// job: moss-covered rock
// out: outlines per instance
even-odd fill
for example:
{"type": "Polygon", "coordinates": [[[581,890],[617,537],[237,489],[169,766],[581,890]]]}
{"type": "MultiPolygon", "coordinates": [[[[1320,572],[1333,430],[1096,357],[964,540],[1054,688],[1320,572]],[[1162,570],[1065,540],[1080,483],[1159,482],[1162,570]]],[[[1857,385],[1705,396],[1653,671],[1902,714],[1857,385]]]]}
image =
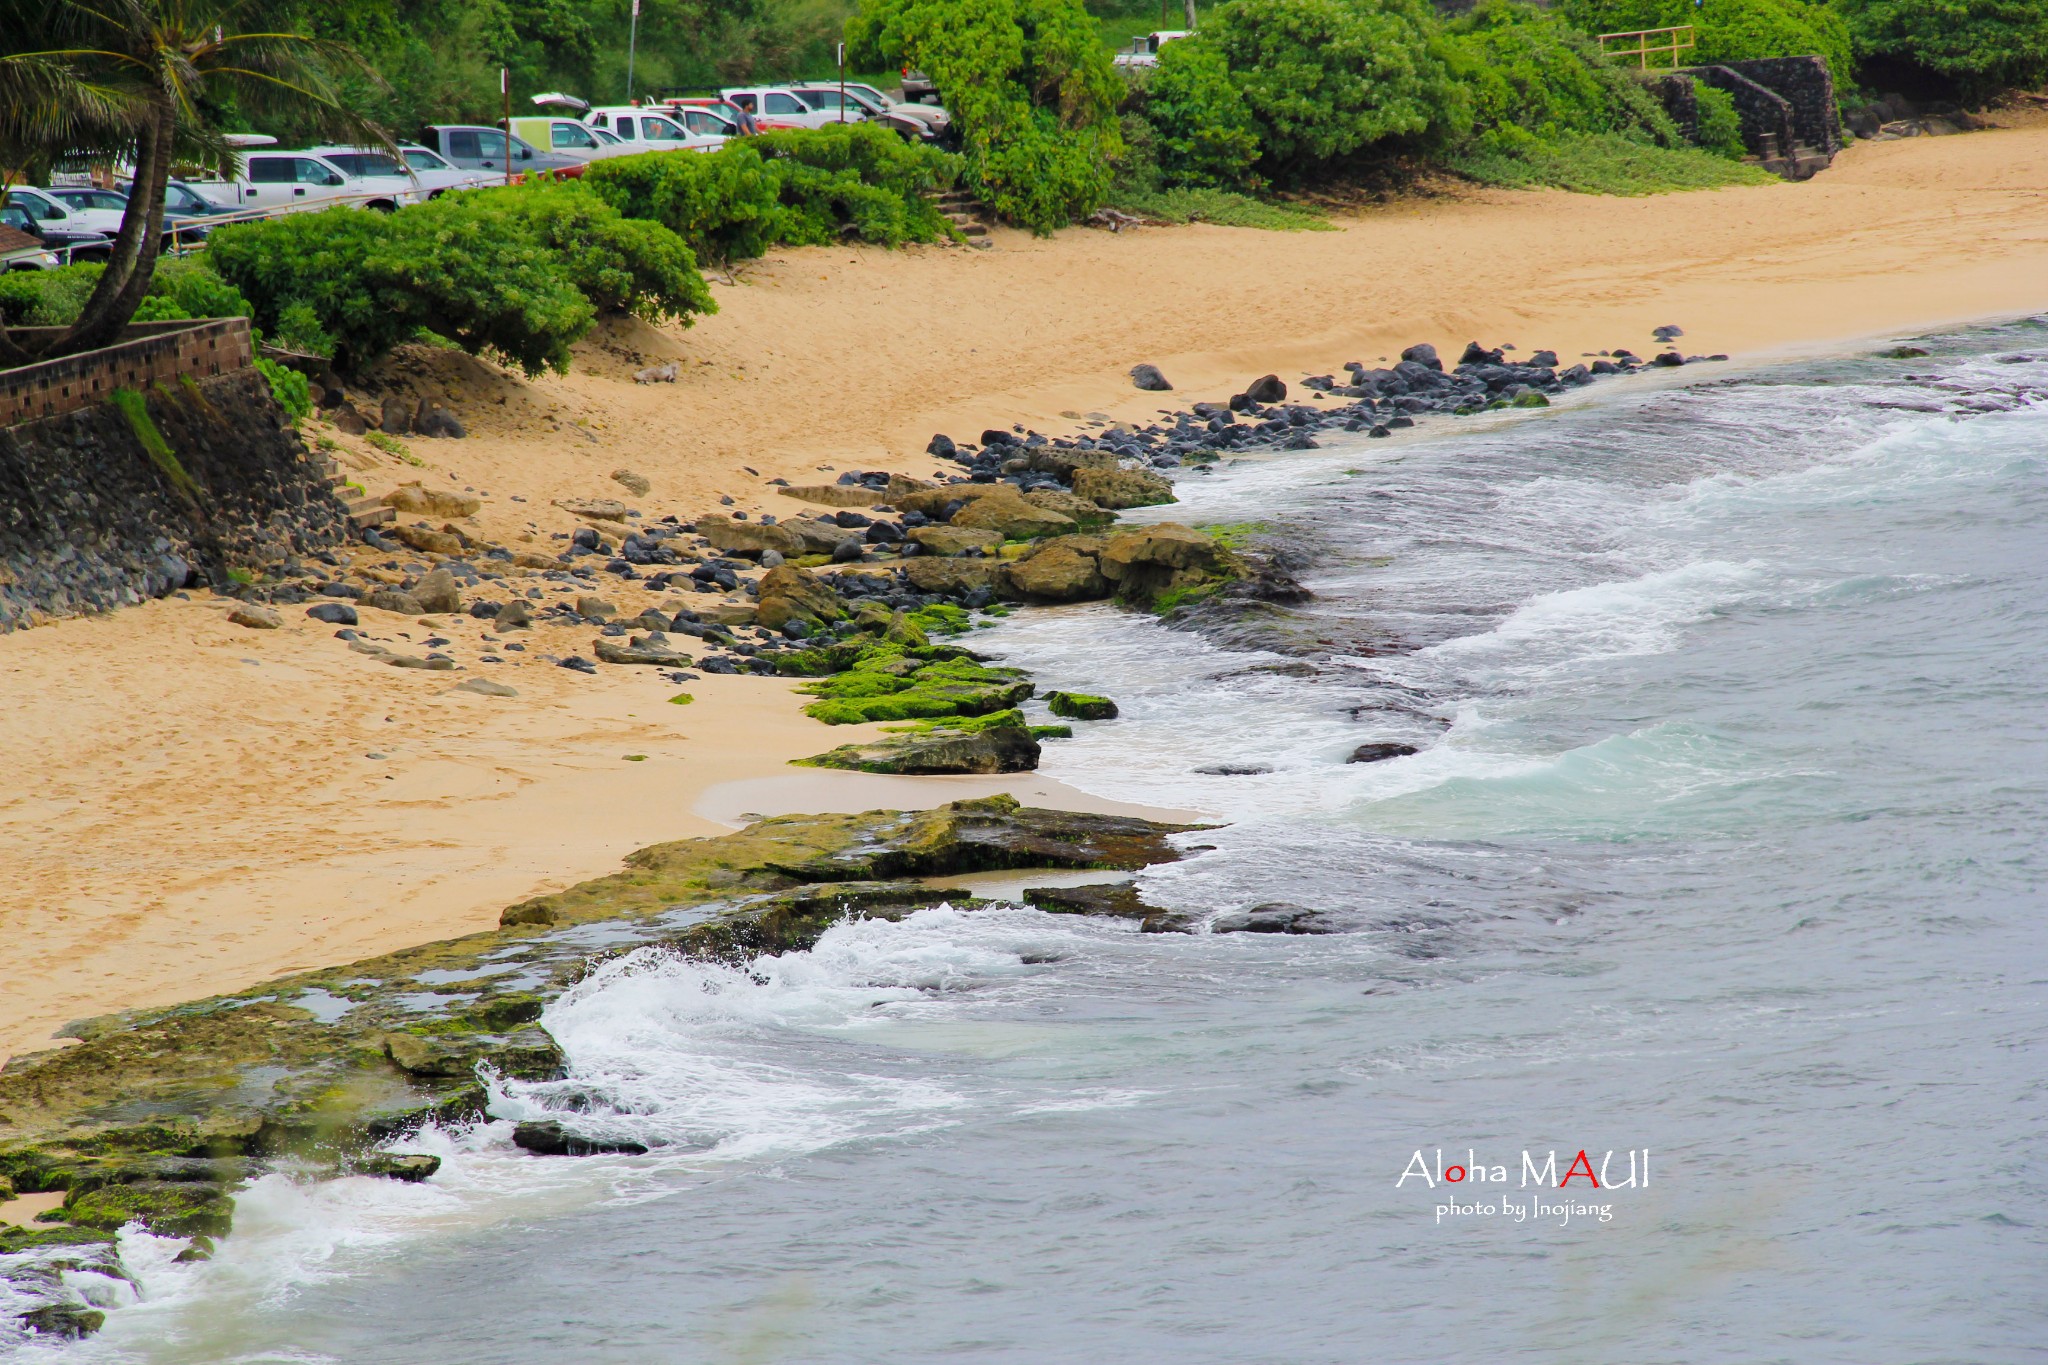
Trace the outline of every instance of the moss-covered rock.
{"type": "Polygon", "coordinates": [[[990,774],[1035,770],[1040,756],[1039,741],[1017,712],[1008,711],[989,718],[1003,723],[966,728],[938,727],[858,745],[846,745],[802,761],[804,765],[891,774],[990,774]]]}
{"type": "Polygon", "coordinates": [[[131,1223],[140,1223],[152,1232],[166,1236],[225,1235],[232,1227],[233,1205],[225,1185],[196,1181],[140,1181],[131,1183],[109,1184],[83,1191],[72,1190],[50,1221],[62,1220],[79,1227],[115,1231],[131,1223]]]}
{"type": "Polygon", "coordinates": [[[1073,478],[1073,493],[1107,509],[1123,509],[1176,502],[1171,481],[1149,471],[1112,468],[1078,469],[1073,478]]]}
{"type": "MultiPolygon", "coordinates": [[[[476,1118],[488,1100],[477,1067],[540,1079],[562,1075],[562,1056],[536,1022],[548,1000],[587,973],[592,949],[575,927],[603,921],[607,954],[652,944],[691,954],[735,957],[803,948],[847,914],[895,917],[962,896],[912,880],[1018,867],[1098,867],[1128,870],[1179,857],[1166,838],[1186,827],[1134,819],[1026,808],[1004,796],[919,811],[779,817],[723,837],[655,845],[632,854],[619,872],[507,908],[499,929],[270,982],[243,993],[85,1022],[77,1045],[17,1059],[0,1076],[0,1174],[22,1191],[65,1190],[61,1227],[0,1230],[0,1255],[26,1250],[100,1256],[113,1231],[133,1220],[173,1236],[218,1236],[231,1226],[235,1185],[283,1161],[300,1170],[420,1175],[424,1162],[389,1164],[374,1149],[431,1121],[476,1118]]],[[[992,722],[981,735],[1029,733],[992,722]]]]}
{"type": "Polygon", "coordinates": [[[1113,719],[1119,715],[1118,705],[1110,698],[1089,694],[1057,690],[1045,693],[1045,700],[1053,714],[1066,718],[1093,721],[1113,719]]]}
{"type": "Polygon", "coordinates": [[[847,670],[802,688],[821,699],[804,707],[807,714],[828,724],[840,724],[981,715],[1013,708],[1033,693],[1033,685],[1020,670],[985,667],[960,658],[922,664],[906,671],[900,666],[904,656],[870,653],[847,670]]]}

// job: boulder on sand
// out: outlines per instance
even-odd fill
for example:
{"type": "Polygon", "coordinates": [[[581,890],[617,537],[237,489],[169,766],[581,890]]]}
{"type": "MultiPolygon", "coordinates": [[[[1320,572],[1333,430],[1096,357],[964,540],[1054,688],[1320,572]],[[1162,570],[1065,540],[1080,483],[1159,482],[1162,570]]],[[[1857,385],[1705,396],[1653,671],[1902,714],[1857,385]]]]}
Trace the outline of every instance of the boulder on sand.
{"type": "Polygon", "coordinates": [[[464,518],[476,515],[482,505],[481,498],[473,494],[452,490],[426,487],[417,480],[399,486],[383,496],[381,501],[402,513],[450,518],[464,518]]]}
{"type": "Polygon", "coordinates": [[[1143,363],[1133,366],[1129,373],[1135,388],[1144,391],[1171,391],[1173,387],[1157,367],[1148,363],[1143,363]]]}
{"type": "Polygon", "coordinates": [[[751,521],[737,521],[725,516],[708,515],[698,518],[697,527],[715,549],[724,554],[758,559],[764,551],[773,550],[793,558],[807,552],[804,541],[784,523],[770,524],[751,521]]]}
{"type": "Polygon", "coordinates": [[[781,630],[790,620],[800,620],[811,627],[843,619],[846,613],[838,593],[819,576],[792,566],[784,565],[772,569],[759,581],[756,620],[758,624],[772,630],[781,630]]]}

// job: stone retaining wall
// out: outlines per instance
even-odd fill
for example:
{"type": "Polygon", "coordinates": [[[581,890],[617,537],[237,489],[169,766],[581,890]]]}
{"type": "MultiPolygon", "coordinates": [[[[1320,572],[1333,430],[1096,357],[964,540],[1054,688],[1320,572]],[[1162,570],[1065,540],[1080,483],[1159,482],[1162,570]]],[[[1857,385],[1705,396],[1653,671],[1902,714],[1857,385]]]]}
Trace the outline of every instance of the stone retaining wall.
{"type": "Polygon", "coordinates": [[[109,401],[0,430],[0,633],[56,616],[108,610],[198,583],[232,590],[229,568],[260,570],[344,539],[350,530],[346,509],[324,477],[325,463],[310,456],[259,372],[245,366],[203,381],[187,377],[145,390],[146,423],[109,401]]]}
{"type": "MultiPolygon", "coordinates": [[[[246,368],[254,362],[248,319],[238,317],[194,322],[189,320],[133,323],[124,329],[121,341],[109,347],[0,372],[0,427],[74,411],[103,401],[117,388],[140,389],[185,378],[206,379],[246,368]]],[[[59,329],[17,327],[10,334],[24,340],[59,329]]]]}

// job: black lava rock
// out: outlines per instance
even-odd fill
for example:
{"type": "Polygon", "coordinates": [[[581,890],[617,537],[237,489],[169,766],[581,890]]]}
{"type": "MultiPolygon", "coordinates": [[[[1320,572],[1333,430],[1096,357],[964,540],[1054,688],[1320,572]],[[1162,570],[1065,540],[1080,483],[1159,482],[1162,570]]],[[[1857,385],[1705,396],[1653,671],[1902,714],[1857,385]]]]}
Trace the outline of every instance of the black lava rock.
{"type": "Polygon", "coordinates": [[[1141,363],[1131,368],[1130,375],[1136,388],[1143,391],[1171,391],[1173,387],[1155,365],[1141,363]]]}
{"type": "Polygon", "coordinates": [[[572,1134],[566,1131],[558,1121],[550,1120],[521,1121],[515,1127],[513,1141],[519,1148],[541,1155],[580,1156],[611,1153],[644,1154],[650,1150],[646,1145],[629,1139],[601,1139],[572,1134]]]}
{"type": "Polygon", "coordinates": [[[307,609],[307,615],[312,619],[335,625],[348,626],[358,625],[359,619],[358,613],[352,605],[340,602],[324,602],[307,609]]]}
{"type": "Polygon", "coordinates": [[[1347,759],[1346,763],[1369,763],[1418,754],[1417,746],[1394,742],[1372,742],[1359,745],[1347,759]]]}

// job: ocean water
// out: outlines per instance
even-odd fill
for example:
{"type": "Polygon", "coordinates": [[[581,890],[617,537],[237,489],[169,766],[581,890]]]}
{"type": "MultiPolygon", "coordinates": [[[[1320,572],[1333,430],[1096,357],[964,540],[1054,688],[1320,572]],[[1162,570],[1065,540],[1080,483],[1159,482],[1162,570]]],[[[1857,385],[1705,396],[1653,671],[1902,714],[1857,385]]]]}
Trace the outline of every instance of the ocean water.
{"type": "Polygon", "coordinates": [[[1151,899],[1205,915],[1277,900],[1321,910],[1337,933],[1169,936],[1015,908],[838,926],[814,949],[738,971],[646,954],[608,965],[546,1015],[574,1062],[571,1084],[512,1086],[497,1102],[505,1119],[577,1103],[585,1127],[660,1142],[657,1156],[546,1161],[512,1151],[505,1122],[419,1140],[448,1159],[431,1184],[261,1182],[214,1262],[176,1267],[153,1238],[129,1239],[141,1287],[88,1286],[118,1309],[98,1340],[17,1355],[117,1362],[1418,1362],[2007,1362],[2048,1357],[2048,1095],[2041,1051],[2048,958],[2048,326],[2021,324],[1936,339],[1926,360],[1843,359],[1606,386],[1574,406],[1255,460],[1186,479],[1174,519],[1258,523],[1313,548],[1314,604],[1223,645],[1104,608],[1023,613],[976,638],[1041,681],[1116,696],[1124,716],[1046,748],[1046,771],[1097,793],[1217,814],[1188,859],[1145,876],[1151,899]],[[1416,744],[1412,758],[1345,764],[1369,740],[1416,744]]]}

